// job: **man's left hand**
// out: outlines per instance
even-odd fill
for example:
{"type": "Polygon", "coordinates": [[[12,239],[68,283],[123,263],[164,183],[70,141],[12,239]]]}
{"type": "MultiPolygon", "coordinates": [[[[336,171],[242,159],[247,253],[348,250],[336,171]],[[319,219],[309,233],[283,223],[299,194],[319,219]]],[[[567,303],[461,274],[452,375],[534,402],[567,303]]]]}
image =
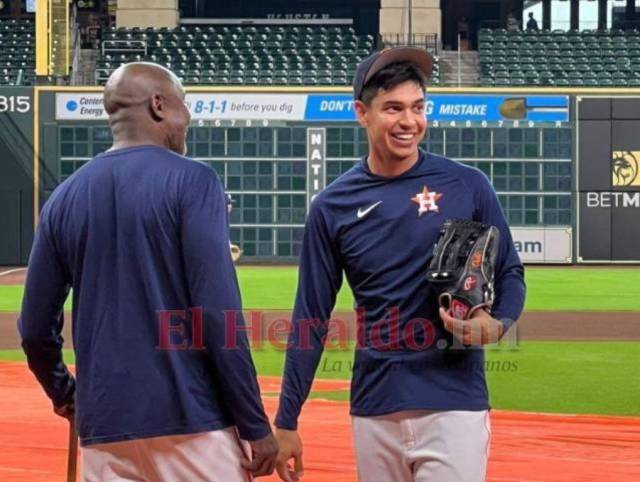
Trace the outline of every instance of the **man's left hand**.
{"type": "Polygon", "coordinates": [[[504,331],[504,327],[502,322],[494,318],[488,313],[482,309],[477,310],[471,318],[467,320],[462,320],[455,318],[448,313],[445,309],[441,307],[439,313],[446,329],[459,339],[464,345],[475,346],[480,346],[498,342],[502,336],[504,331]]]}

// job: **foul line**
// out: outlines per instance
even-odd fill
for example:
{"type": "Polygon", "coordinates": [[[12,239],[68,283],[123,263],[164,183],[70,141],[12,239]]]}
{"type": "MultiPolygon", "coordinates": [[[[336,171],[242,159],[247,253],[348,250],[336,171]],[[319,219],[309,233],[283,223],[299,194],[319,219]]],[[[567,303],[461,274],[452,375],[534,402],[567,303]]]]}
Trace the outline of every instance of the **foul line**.
{"type": "Polygon", "coordinates": [[[0,271],[0,276],[10,275],[11,274],[27,270],[27,268],[15,268],[17,269],[12,269],[7,271],[1,272],[0,271]]]}

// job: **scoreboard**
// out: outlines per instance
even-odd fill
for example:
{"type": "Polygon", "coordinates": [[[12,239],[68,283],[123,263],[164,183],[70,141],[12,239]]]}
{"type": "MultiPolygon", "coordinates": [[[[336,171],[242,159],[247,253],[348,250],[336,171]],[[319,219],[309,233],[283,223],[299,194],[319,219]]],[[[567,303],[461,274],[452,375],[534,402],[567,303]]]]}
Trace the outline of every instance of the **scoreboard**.
{"type": "MultiPolygon", "coordinates": [[[[218,172],[226,189],[237,202],[231,217],[232,240],[241,246],[247,260],[294,262],[299,251],[306,212],[313,197],[368,152],[366,131],[357,124],[353,96],[342,89],[248,89],[224,91],[206,88],[187,89],[186,101],[192,118],[188,142],[188,155],[209,164],[218,172]]],[[[437,154],[442,154],[481,169],[494,182],[524,260],[531,262],[570,262],[572,258],[571,205],[571,128],[570,97],[566,95],[535,95],[491,93],[445,93],[428,91],[425,100],[429,134],[421,147],[437,154]]],[[[52,118],[43,134],[49,146],[45,163],[48,172],[59,172],[60,181],[107,146],[110,134],[106,128],[107,117],[102,105],[102,93],[98,91],[75,91],[69,90],[44,95],[41,111],[52,118]]],[[[56,181],[43,186],[44,198],[55,187],[56,181]]]]}

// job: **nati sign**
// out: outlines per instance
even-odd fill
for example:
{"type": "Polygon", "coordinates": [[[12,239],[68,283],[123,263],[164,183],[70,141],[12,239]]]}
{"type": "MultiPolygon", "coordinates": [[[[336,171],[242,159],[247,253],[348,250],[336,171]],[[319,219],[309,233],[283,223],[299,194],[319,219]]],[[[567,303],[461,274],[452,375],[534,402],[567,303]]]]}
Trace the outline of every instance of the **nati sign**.
{"type": "Polygon", "coordinates": [[[326,148],[326,128],[309,128],[307,131],[307,151],[308,155],[307,172],[307,196],[308,204],[310,204],[314,197],[324,188],[326,183],[325,172],[326,148]]]}

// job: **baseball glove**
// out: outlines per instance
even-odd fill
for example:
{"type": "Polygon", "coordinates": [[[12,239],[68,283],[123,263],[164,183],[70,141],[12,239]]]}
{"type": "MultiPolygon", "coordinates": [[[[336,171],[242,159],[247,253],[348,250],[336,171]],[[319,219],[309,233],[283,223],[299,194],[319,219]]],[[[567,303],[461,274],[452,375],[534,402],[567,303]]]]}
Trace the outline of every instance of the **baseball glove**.
{"type": "Polygon", "coordinates": [[[469,319],[476,310],[491,307],[494,300],[494,267],[498,251],[499,233],[496,227],[473,221],[460,219],[449,219],[443,224],[428,267],[426,278],[437,291],[439,305],[456,318],[464,320],[469,319]]]}

